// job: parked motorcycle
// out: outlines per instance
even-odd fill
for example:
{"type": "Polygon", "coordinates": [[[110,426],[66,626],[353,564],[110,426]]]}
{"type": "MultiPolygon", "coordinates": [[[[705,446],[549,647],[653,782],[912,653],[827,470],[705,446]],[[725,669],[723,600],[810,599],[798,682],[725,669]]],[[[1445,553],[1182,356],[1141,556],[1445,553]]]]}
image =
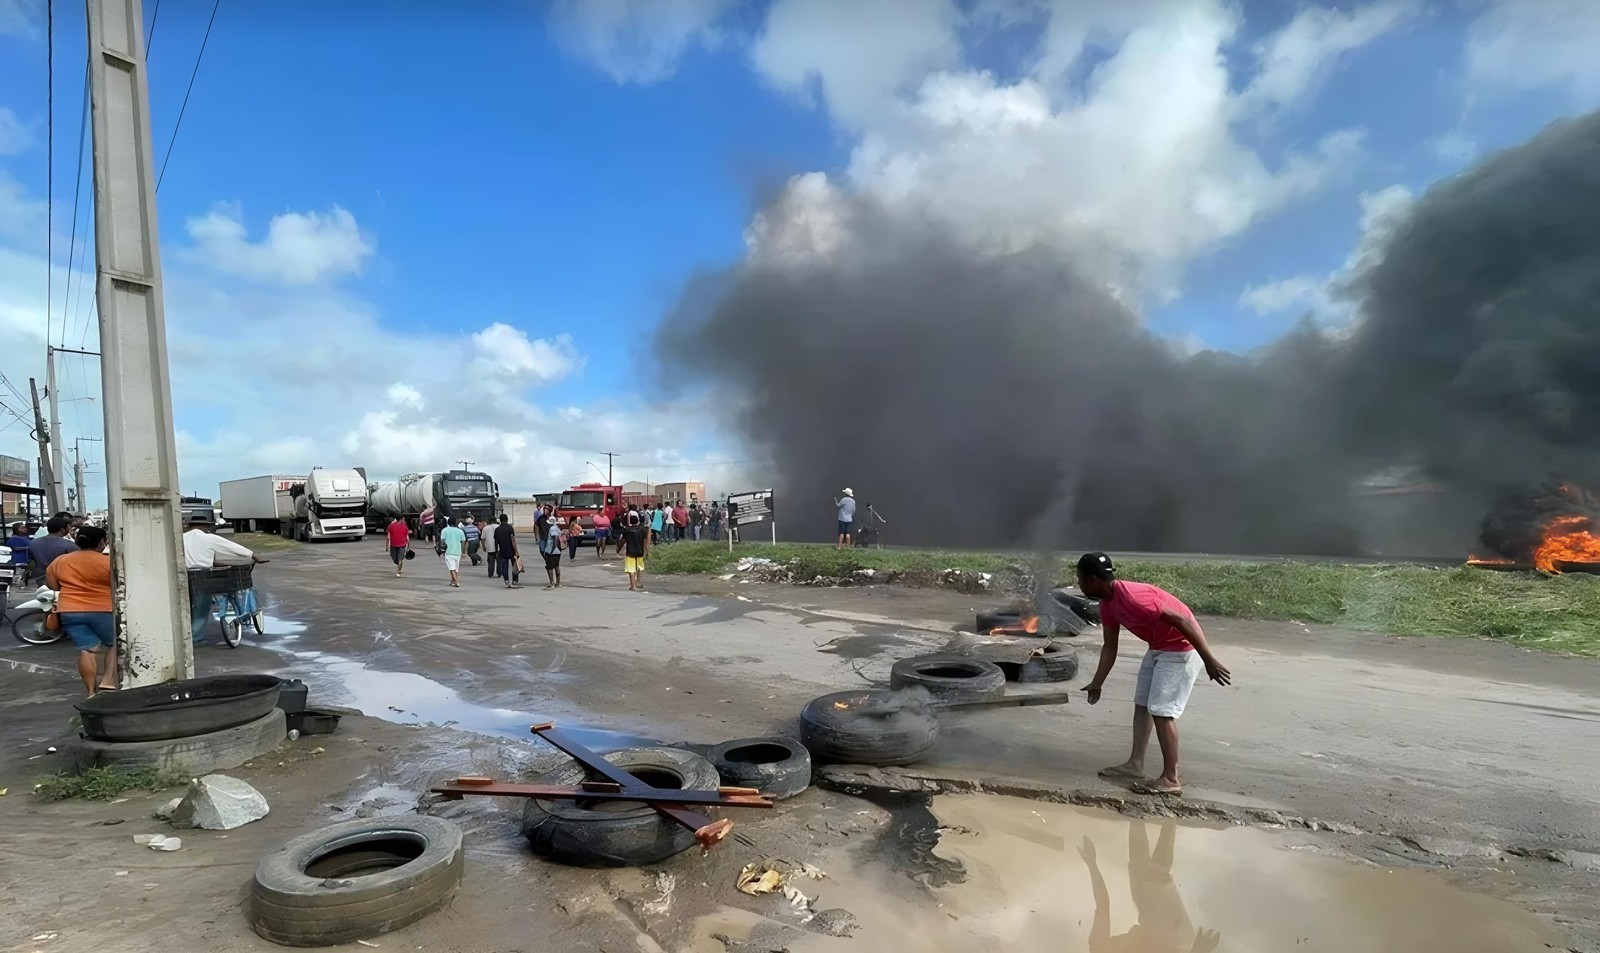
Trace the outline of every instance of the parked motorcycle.
{"type": "Polygon", "coordinates": [[[34,598],[24,602],[8,611],[12,634],[20,641],[32,645],[43,645],[57,642],[67,635],[61,627],[53,631],[44,627],[45,615],[55,607],[58,593],[42,585],[36,591],[34,598]]]}

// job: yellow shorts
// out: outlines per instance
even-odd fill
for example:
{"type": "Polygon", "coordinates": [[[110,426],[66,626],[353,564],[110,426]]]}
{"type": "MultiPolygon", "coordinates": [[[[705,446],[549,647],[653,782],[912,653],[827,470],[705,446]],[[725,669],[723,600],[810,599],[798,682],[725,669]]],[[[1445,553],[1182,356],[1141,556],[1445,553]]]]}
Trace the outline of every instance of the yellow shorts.
{"type": "Polygon", "coordinates": [[[644,557],[638,557],[626,556],[624,560],[624,565],[625,573],[632,574],[642,572],[644,567],[644,557]]]}

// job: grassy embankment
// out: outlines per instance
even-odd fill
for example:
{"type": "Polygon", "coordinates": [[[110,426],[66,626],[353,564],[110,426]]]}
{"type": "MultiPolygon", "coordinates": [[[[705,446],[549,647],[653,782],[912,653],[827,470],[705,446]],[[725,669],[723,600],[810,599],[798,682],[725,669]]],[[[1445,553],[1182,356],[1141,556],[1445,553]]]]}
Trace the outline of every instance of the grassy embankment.
{"type": "MultiPolygon", "coordinates": [[[[1549,577],[1534,573],[1493,571],[1467,568],[1435,569],[1409,565],[1362,565],[1294,562],[1151,562],[1119,560],[1120,576],[1153,583],[1173,592],[1200,614],[1248,619],[1317,622],[1403,635],[1445,635],[1495,637],[1528,647],[1600,657],[1600,577],[1577,575],[1549,577]]],[[[797,578],[845,576],[859,569],[1004,571],[1020,562],[1016,555],[895,550],[837,550],[827,545],[740,545],[731,557],[724,545],[683,543],[652,551],[649,571],[668,574],[729,572],[740,558],[764,557],[789,565],[797,578]]]]}
{"type": "Polygon", "coordinates": [[[297,541],[285,538],[277,534],[259,533],[233,533],[229,538],[241,545],[257,553],[267,553],[282,552],[299,548],[302,544],[297,541]]]}

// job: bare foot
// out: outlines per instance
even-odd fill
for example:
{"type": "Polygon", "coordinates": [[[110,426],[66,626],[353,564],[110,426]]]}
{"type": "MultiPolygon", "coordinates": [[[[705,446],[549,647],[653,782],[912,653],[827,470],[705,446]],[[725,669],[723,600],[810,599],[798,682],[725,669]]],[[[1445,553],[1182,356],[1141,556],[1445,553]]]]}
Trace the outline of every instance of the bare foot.
{"type": "Polygon", "coordinates": [[[1144,778],[1143,767],[1130,761],[1102,769],[1098,773],[1099,777],[1107,779],[1129,779],[1138,780],[1144,778]]]}

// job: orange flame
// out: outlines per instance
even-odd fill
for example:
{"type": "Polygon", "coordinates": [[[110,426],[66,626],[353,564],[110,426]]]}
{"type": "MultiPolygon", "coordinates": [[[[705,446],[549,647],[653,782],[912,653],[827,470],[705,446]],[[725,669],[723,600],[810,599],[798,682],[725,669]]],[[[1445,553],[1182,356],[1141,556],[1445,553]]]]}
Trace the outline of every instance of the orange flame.
{"type": "Polygon", "coordinates": [[[1017,634],[1036,635],[1039,630],[1039,617],[1035,615],[1022,620],[1020,624],[1016,625],[997,626],[991,630],[991,634],[1017,634]]]}
{"type": "Polygon", "coordinates": [[[1546,527],[1542,541],[1534,553],[1534,564],[1539,570],[1552,573],[1559,572],[1556,564],[1560,562],[1583,563],[1600,563],[1600,536],[1593,531],[1594,521],[1582,515],[1559,517],[1546,527]]]}

